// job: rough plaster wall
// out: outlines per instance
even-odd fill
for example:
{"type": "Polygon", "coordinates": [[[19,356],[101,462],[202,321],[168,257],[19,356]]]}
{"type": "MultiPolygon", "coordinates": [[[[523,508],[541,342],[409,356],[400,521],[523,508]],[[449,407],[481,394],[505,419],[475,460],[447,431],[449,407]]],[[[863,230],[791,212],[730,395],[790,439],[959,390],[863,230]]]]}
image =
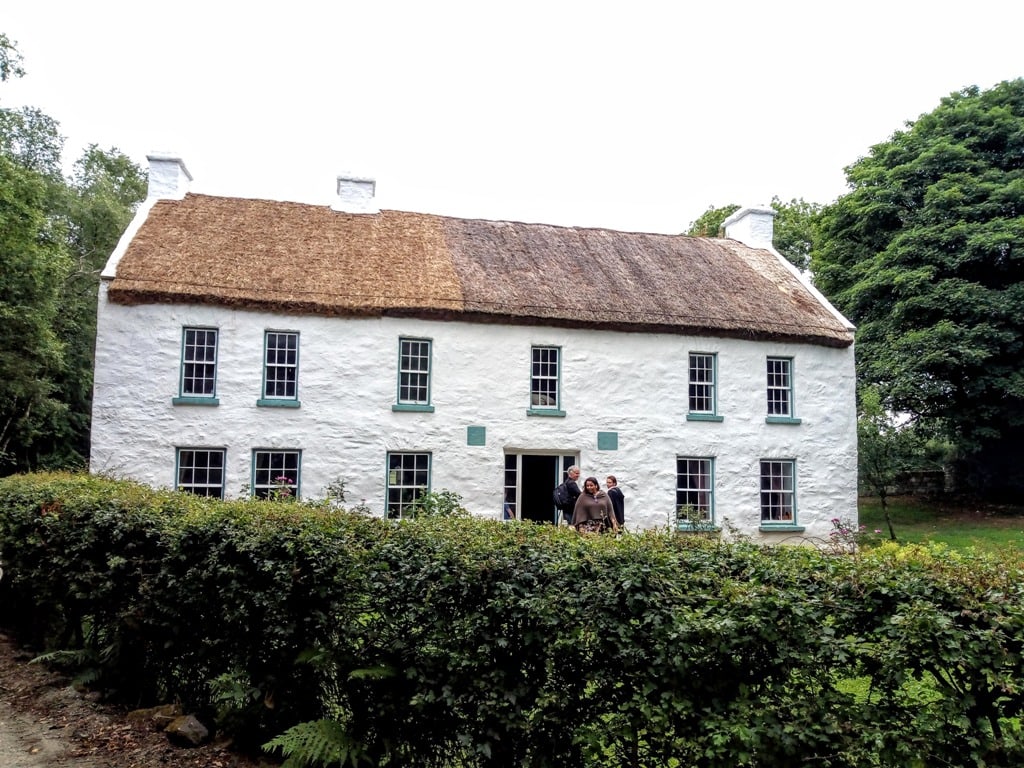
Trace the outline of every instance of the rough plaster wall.
{"type": "Polygon", "coordinates": [[[92,440],[92,469],[163,487],[174,486],[175,447],[227,447],[227,494],[234,497],[250,480],[252,448],[302,449],[301,495],[322,498],[326,484],[344,478],[350,504],[364,499],[374,512],[383,514],[388,450],[432,452],[432,488],[458,491],[470,512],[497,518],[501,506],[505,449],[578,453],[584,476],[616,474],[626,495],[629,527],[664,526],[675,503],[675,456],[715,457],[716,514],[746,533],[759,536],[759,461],[763,458],[796,459],[798,521],[807,536],[827,537],[832,517],[856,518],[856,446],[853,349],[721,339],[389,319],[344,320],[231,311],[209,307],[177,305],[120,306],[108,303],[101,287],[92,440]],[[219,327],[218,407],[176,406],[183,325],[219,327]],[[300,332],[299,409],[257,407],[262,378],[263,333],[268,329],[300,332]],[[399,335],[433,339],[431,395],[435,413],[394,412],[399,335]],[[556,345],[563,349],[563,418],[527,416],[531,345],[556,345]],[[687,422],[687,353],[718,352],[719,422],[687,422]],[[765,424],[765,356],[792,356],[797,425],[765,424]],[[597,431],[618,432],[618,451],[597,451],[597,431]],[[486,426],[485,446],[467,446],[466,426],[486,426]]]}

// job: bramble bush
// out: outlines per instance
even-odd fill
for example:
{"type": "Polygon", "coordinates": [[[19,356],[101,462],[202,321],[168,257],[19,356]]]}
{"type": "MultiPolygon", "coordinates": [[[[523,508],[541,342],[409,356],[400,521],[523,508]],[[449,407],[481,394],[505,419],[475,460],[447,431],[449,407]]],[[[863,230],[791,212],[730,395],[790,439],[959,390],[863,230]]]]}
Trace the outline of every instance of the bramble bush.
{"type": "Polygon", "coordinates": [[[1021,563],[1007,558],[891,544],[841,557],[806,547],[765,547],[660,531],[620,537],[581,537],[566,529],[430,514],[397,523],[355,514],[330,503],[218,502],[98,477],[42,474],[0,479],[0,546],[5,572],[0,588],[0,623],[38,648],[71,650],[64,658],[89,661],[91,677],[142,704],[178,699],[248,744],[270,742],[298,765],[443,766],[842,766],[1021,765],[1024,755],[1020,723],[1024,610],[1021,563]]]}

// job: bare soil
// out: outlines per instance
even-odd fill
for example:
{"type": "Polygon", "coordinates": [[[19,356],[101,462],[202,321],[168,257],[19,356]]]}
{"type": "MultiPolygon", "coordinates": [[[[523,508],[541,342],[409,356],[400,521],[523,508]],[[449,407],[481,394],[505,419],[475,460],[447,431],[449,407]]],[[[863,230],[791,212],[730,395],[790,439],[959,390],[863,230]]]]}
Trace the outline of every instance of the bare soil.
{"type": "Polygon", "coordinates": [[[18,648],[10,638],[0,632],[0,768],[203,768],[268,768],[276,763],[269,760],[234,753],[227,742],[215,740],[197,747],[182,747],[171,743],[163,732],[128,722],[125,710],[97,700],[94,695],[77,691],[67,678],[39,664],[30,664],[32,655],[18,648]]]}

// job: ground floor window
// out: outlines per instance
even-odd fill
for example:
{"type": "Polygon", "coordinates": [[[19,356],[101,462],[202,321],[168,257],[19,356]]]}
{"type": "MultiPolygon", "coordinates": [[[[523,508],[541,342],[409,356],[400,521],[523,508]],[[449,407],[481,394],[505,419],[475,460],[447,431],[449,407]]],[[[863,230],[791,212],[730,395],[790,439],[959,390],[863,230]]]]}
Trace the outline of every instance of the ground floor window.
{"type": "Polygon", "coordinates": [[[258,449],[253,451],[253,476],[252,493],[256,498],[277,499],[298,498],[300,485],[301,450],[280,450],[258,449]]]}
{"type": "Polygon", "coordinates": [[[421,495],[429,491],[430,485],[430,463],[431,455],[427,453],[395,452],[388,454],[387,497],[387,518],[398,519],[407,516],[421,495]]]}
{"type": "Polygon", "coordinates": [[[676,515],[678,523],[684,526],[714,521],[713,467],[714,459],[705,457],[677,457],[676,515]]]}
{"type": "Polygon", "coordinates": [[[760,501],[762,524],[783,523],[796,523],[795,510],[795,462],[791,460],[761,460],[760,465],[761,482],[760,501]]]}
{"type": "Polygon", "coordinates": [[[224,498],[224,484],[225,450],[206,448],[179,448],[176,453],[177,471],[176,489],[189,492],[201,496],[224,498]]]}

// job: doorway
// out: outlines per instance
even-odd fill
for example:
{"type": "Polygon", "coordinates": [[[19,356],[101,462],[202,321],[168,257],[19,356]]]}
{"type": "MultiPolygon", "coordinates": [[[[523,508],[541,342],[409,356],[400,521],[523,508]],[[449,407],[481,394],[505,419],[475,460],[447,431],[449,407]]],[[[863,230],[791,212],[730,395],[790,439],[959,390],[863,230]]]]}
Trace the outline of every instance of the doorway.
{"type": "Polygon", "coordinates": [[[565,470],[577,462],[577,456],[573,454],[527,453],[507,453],[505,457],[505,495],[507,514],[518,520],[554,524],[556,511],[552,498],[553,489],[565,478],[565,470]]]}

